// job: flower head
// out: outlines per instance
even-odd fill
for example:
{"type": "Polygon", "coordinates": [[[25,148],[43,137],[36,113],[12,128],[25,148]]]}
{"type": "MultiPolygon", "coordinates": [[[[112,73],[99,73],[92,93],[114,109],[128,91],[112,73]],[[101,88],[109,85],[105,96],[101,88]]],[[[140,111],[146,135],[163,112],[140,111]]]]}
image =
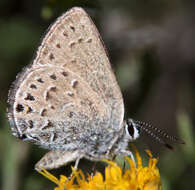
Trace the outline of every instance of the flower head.
{"type": "Polygon", "coordinates": [[[128,169],[123,172],[121,168],[115,162],[106,160],[108,165],[105,169],[105,180],[100,172],[97,172],[95,176],[90,176],[90,175],[86,178],[81,170],[73,170],[71,178],[69,178],[63,175],[60,176],[60,179],[58,179],[47,171],[43,169],[40,173],[58,185],[54,190],[84,190],[82,189],[89,190],[161,190],[162,188],[161,184],[159,171],[156,167],[157,159],[153,158],[151,153],[149,150],[145,150],[149,156],[149,161],[148,166],[142,166],[142,160],[137,150],[136,149],[137,167],[135,164],[129,157],[125,157],[128,162],[130,166],[130,169],[128,169]],[[77,182],[77,184],[74,184],[75,179],[77,182]]]}

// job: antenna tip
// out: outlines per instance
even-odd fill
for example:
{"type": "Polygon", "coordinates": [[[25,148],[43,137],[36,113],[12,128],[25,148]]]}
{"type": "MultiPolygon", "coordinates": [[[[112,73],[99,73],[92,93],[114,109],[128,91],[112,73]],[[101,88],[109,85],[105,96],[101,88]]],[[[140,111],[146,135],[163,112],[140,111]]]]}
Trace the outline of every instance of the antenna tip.
{"type": "Polygon", "coordinates": [[[177,142],[181,144],[186,144],[185,141],[181,140],[183,139],[176,138],[177,142]]]}
{"type": "Polygon", "coordinates": [[[186,144],[185,141],[181,140],[181,144],[186,144]]]}
{"type": "Polygon", "coordinates": [[[174,150],[173,146],[169,145],[170,144],[165,144],[165,147],[171,150],[174,150]]]}

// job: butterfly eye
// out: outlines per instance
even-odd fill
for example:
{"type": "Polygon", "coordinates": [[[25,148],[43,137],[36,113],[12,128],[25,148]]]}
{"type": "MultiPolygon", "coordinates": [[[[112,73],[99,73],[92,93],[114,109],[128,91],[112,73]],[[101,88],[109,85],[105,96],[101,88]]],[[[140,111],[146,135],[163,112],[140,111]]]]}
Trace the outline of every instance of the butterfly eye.
{"type": "Polygon", "coordinates": [[[25,141],[25,140],[29,138],[25,135],[27,134],[21,134],[23,135],[19,136],[20,139],[25,141]]]}
{"type": "Polygon", "coordinates": [[[130,125],[128,125],[127,129],[130,136],[134,136],[134,131],[135,133],[133,125],[131,122],[130,125]]]}
{"type": "Polygon", "coordinates": [[[140,133],[139,129],[137,128],[135,122],[134,124],[133,120],[129,120],[126,124],[125,126],[125,130],[128,137],[129,137],[130,141],[133,141],[139,137],[139,133],[140,133]]]}

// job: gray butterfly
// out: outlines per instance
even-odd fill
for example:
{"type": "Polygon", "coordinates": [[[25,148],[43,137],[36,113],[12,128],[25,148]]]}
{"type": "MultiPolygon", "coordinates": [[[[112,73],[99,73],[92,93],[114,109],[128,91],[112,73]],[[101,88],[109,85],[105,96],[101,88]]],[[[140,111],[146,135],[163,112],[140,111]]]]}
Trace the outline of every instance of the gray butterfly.
{"type": "MultiPolygon", "coordinates": [[[[13,135],[23,140],[31,141],[45,148],[51,150],[34,166],[38,171],[42,168],[49,169],[57,168],[72,161],[76,161],[75,167],[77,167],[80,158],[86,158],[92,160],[99,160],[103,158],[111,159],[116,155],[127,155],[133,157],[132,153],[128,149],[128,142],[134,141],[139,135],[140,128],[147,132],[157,140],[168,146],[160,137],[156,136],[154,132],[165,136],[165,133],[147,124],[129,119],[124,122],[124,105],[122,95],[113,72],[101,38],[95,26],[85,11],[81,8],[76,7],[70,10],[57,19],[55,23],[50,27],[39,48],[32,64],[28,66],[18,75],[9,92],[8,105],[8,117],[11,127],[13,135]]],[[[178,140],[173,137],[172,140],[178,140]]]]}

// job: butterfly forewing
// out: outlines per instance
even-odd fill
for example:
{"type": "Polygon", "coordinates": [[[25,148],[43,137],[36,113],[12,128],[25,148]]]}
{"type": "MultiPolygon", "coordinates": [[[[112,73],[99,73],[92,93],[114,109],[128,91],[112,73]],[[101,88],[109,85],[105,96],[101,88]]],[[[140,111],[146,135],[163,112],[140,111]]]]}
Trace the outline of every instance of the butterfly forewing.
{"type": "Polygon", "coordinates": [[[55,23],[50,28],[37,51],[37,55],[32,65],[28,67],[18,76],[13,88],[9,92],[9,101],[10,107],[8,111],[8,117],[13,126],[12,128],[14,135],[19,136],[25,133],[28,138],[48,148],[63,148],[67,149],[71,147],[76,148],[75,140],[79,143],[80,133],[88,134],[97,133],[101,131],[116,132],[121,129],[124,113],[124,107],[121,93],[111,68],[111,66],[99,34],[95,26],[83,9],[79,8],[74,8],[69,11],[57,19],[55,23]]]}

